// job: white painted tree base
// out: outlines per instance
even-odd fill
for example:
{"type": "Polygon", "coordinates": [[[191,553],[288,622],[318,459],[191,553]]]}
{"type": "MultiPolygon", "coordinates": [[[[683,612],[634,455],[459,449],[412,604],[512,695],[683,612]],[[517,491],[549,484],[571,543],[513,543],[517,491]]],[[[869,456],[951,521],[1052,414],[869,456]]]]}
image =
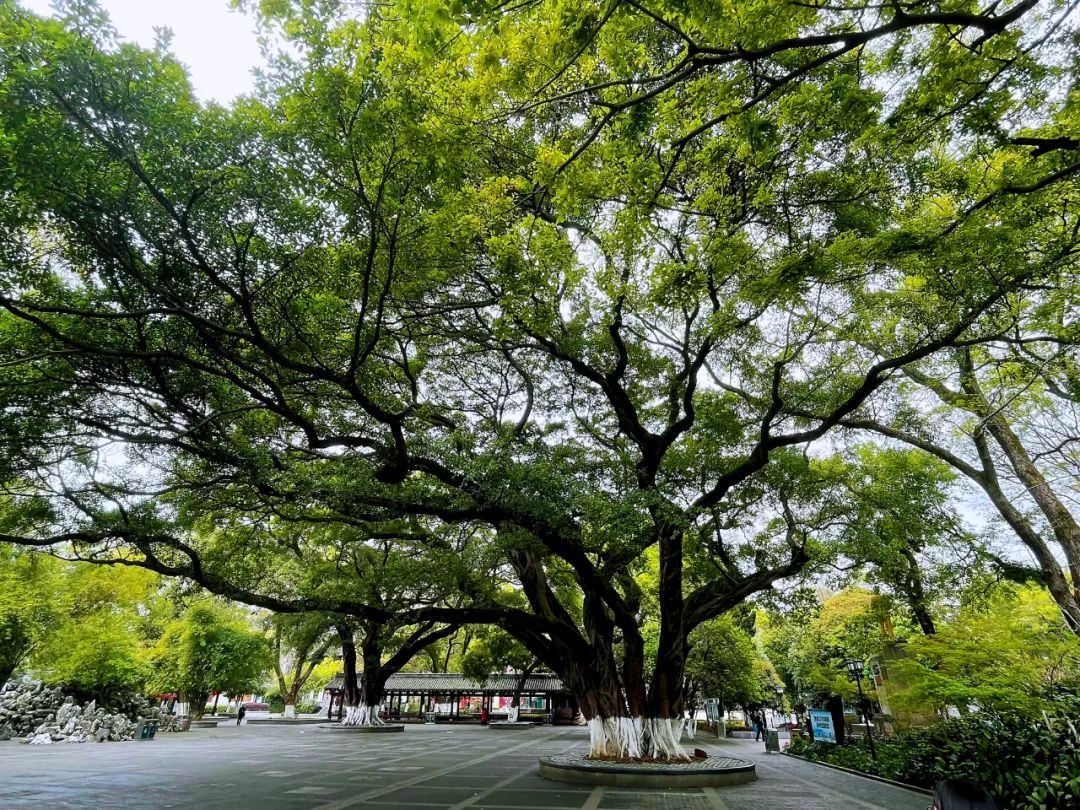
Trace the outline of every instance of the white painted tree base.
{"type": "Polygon", "coordinates": [[[285,719],[296,719],[296,708],[295,704],[286,704],[284,708],[283,717],[285,719]]]}
{"type": "Polygon", "coordinates": [[[587,722],[590,732],[590,757],[609,757],[635,759],[645,757],[687,762],[690,758],[680,745],[679,740],[686,722],[684,718],[602,718],[596,717],[587,722]]]}
{"type": "Polygon", "coordinates": [[[380,705],[361,705],[359,706],[350,706],[341,721],[341,726],[377,726],[384,725],[384,721],[379,718],[380,705]]]}

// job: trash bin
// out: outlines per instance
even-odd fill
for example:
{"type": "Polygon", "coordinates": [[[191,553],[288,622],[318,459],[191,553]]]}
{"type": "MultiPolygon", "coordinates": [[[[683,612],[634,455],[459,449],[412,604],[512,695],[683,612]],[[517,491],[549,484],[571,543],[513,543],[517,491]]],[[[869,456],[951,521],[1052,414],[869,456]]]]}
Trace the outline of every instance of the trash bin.
{"type": "Polygon", "coordinates": [[[137,740],[151,740],[155,737],[158,726],[158,722],[154,720],[140,718],[137,722],[134,737],[137,740]]]}
{"type": "Polygon", "coordinates": [[[777,730],[772,729],[767,731],[765,745],[765,752],[780,752],[779,734],[777,730]]]}

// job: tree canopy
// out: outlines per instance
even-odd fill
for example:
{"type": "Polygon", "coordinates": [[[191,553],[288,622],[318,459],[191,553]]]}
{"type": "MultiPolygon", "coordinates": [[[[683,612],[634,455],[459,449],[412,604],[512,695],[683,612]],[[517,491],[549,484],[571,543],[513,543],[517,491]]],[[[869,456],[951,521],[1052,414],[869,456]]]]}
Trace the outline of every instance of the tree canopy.
{"type": "Polygon", "coordinates": [[[677,755],[686,659],[693,630],[824,558],[831,504],[818,498],[815,457],[828,453],[833,429],[894,412],[896,382],[1016,334],[1032,350],[1064,340],[1035,316],[1069,297],[1078,240],[1075,65],[1068,7],[1025,0],[990,5],[901,3],[848,8],[800,3],[540,2],[499,10],[481,2],[392,3],[400,13],[362,14],[346,3],[261,3],[262,14],[289,46],[268,67],[258,93],[227,108],[199,103],[165,41],[151,51],[118,41],[92,3],[62,4],[59,19],[42,19],[9,2],[0,9],[0,331],[5,485],[18,505],[2,539],[189,578],[222,595],[284,612],[329,611],[367,622],[443,632],[462,622],[497,623],[569,684],[592,728],[594,753],[677,755]],[[323,575],[345,554],[377,556],[386,542],[390,562],[424,584],[390,605],[323,575]],[[654,603],[659,633],[648,653],[637,615],[646,599],[654,603]],[[651,558],[657,569],[648,595],[639,582],[651,558]],[[524,601],[506,600],[498,581],[511,582],[524,601]]]}

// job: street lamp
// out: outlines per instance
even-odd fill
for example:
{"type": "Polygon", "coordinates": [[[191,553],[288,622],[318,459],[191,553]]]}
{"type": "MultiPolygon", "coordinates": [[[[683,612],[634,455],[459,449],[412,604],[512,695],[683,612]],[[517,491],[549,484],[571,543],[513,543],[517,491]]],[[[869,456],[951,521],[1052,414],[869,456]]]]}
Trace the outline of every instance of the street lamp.
{"type": "Polygon", "coordinates": [[[866,703],[861,686],[861,680],[863,675],[864,665],[862,660],[849,660],[846,663],[850,678],[856,680],[859,698],[860,711],[866,723],[867,731],[867,737],[869,744],[872,757],[876,761],[876,749],[872,733],[872,722],[866,710],[866,703]]]}

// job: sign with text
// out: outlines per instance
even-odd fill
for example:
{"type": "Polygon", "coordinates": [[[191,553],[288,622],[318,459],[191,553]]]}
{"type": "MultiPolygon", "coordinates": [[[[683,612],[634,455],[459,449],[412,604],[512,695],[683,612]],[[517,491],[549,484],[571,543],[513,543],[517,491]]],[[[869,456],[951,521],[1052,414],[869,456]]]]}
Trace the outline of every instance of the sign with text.
{"type": "Polygon", "coordinates": [[[837,740],[832,716],[829,711],[823,710],[812,709],[809,711],[814,740],[831,743],[835,744],[837,740]]]}

